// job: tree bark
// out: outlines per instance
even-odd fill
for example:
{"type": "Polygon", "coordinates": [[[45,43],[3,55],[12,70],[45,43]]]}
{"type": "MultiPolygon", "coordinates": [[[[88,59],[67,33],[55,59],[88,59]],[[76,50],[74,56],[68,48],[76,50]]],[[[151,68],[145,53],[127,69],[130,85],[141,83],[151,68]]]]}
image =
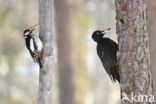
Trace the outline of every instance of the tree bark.
{"type": "Polygon", "coordinates": [[[155,21],[156,13],[156,7],[155,3],[156,5],[156,0],[148,0],[148,5],[147,3],[148,11],[148,19],[149,17],[148,21],[149,19],[148,25],[149,27],[148,28],[149,32],[150,44],[151,61],[152,76],[154,81],[153,84],[154,82],[154,90],[155,100],[156,98],[156,83],[155,79],[156,81],[156,75],[155,77],[156,72],[155,67],[156,69],[156,63],[155,65],[156,59],[156,53],[155,55],[156,49],[156,43],[155,45],[156,38],[156,34],[155,36],[156,32],[156,28],[155,30],[156,24],[156,19],[155,21]]]}
{"type": "Polygon", "coordinates": [[[53,13],[53,0],[39,0],[39,30],[40,28],[39,34],[41,39],[43,43],[43,67],[44,68],[40,69],[39,82],[38,102],[38,104],[52,104],[52,71],[54,68],[53,44],[53,35],[52,31],[53,13]]]}
{"type": "MultiPolygon", "coordinates": [[[[121,74],[121,91],[122,97],[125,97],[125,94],[129,99],[131,101],[127,101],[123,99],[121,102],[123,104],[131,104],[132,101],[134,103],[132,104],[137,104],[139,98],[138,97],[137,101],[133,99],[132,98],[133,95],[139,95],[139,94],[143,95],[147,95],[149,97],[153,94],[153,90],[151,74],[150,65],[150,58],[149,43],[149,39],[147,31],[147,14],[146,9],[147,11],[147,5],[146,0],[116,0],[116,10],[117,14],[116,18],[117,22],[116,26],[118,37],[119,35],[118,41],[119,39],[119,62],[121,74]]],[[[149,103],[144,101],[145,104],[149,103]]],[[[141,104],[144,102],[140,102],[139,104],[141,104]]]]}
{"type": "Polygon", "coordinates": [[[55,7],[55,14],[56,26],[57,38],[58,56],[58,66],[59,84],[59,88],[60,94],[59,92],[60,98],[60,104],[74,104],[76,103],[75,98],[75,85],[74,70],[73,55],[73,37],[71,33],[72,32],[71,29],[70,12],[68,2],[69,4],[68,0],[60,0],[56,2],[55,7]]]}

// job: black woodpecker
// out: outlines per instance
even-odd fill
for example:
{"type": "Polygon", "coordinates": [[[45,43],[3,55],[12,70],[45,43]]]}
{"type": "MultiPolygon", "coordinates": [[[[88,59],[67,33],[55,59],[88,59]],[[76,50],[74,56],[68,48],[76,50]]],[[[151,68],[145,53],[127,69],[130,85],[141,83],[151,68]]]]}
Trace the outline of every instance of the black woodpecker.
{"type": "Polygon", "coordinates": [[[40,68],[42,68],[42,50],[43,46],[41,40],[40,41],[39,37],[34,36],[32,33],[34,29],[28,29],[24,30],[24,31],[23,35],[25,40],[26,46],[28,50],[29,51],[31,56],[32,56],[33,60],[39,64],[40,68]]]}
{"type": "Polygon", "coordinates": [[[113,82],[116,82],[116,79],[119,83],[120,81],[119,69],[118,64],[117,54],[118,48],[118,44],[114,41],[108,38],[104,37],[104,36],[107,32],[107,31],[111,29],[110,27],[109,29],[105,30],[98,30],[94,31],[92,35],[92,39],[96,42],[97,42],[97,53],[106,71],[110,77],[113,82]]]}

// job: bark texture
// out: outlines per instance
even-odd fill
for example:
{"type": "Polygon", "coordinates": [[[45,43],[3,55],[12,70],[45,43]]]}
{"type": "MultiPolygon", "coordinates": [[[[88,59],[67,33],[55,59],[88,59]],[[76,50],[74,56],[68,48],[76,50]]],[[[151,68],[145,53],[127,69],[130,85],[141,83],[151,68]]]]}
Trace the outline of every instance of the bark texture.
{"type": "MultiPolygon", "coordinates": [[[[149,39],[147,31],[147,5],[146,0],[116,0],[116,10],[117,14],[116,18],[117,22],[117,33],[119,37],[118,39],[119,41],[119,50],[120,56],[119,54],[120,62],[119,60],[121,75],[121,93],[125,95],[126,93],[127,97],[131,100],[131,102],[124,100],[121,101],[122,104],[131,104],[131,103],[133,99],[131,99],[132,95],[132,93],[135,95],[141,94],[145,95],[149,95],[149,96],[153,94],[153,90],[151,74],[150,67],[150,58],[149,43],[149,39]]],[[[137,100],[133,101],[133,104],[138,104],[137,101],[135,101],[137,100]]],[[[139,104],[143,104],[141,102],[139,104]]]]}
{"type": "Polygon", "coordinates": [[[60,104],[74,104],[76,103],[75,98],[75,80],[74,75],[75,77],[74,70],[74,66],[73,54],[73,37],[71,33],[71,23],[69,3],[68,0],[60,0],[56,2],[55,7],[55,14],[56,26],[57,38],[58,56],[58,68],[59,82],[60,100],[60,104]]]}
{"type": "Polygon", "coordinates": [[[53,12],[53,0],[39,0],[39,26],[40,32],[39,30],[40,37],[43,43],[43,67],[44,68],[40,69],[39,82],[38,102],[38,104],[52,104],[52,71],[54,68],[53,48],[53,35],[52,30],[53,12]]]}
{"type": "Polygon", "coordinates": [[[155,21],[156,17],[156,0],[148,0],[148,6],[147,4],[148,9],[147,7],[148,13],[148,21],[149,19],[148,26],[149,33],[150,43],[150,47],[151,59],[151,63],[152,75],[154,82],[153,81],[154,85],[154,90],[155,100],[156,98],[156,74],[155,76],[156,72],[156,63],[155,65],[156,61],[156,52],[155,54],[156,50],[156,19],[155,21]]]}

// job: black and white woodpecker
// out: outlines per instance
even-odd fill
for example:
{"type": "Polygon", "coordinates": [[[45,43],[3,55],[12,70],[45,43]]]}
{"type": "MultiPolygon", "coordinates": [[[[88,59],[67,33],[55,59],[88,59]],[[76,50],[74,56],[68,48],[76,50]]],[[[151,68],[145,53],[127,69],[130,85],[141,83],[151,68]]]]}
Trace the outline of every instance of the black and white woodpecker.
{"type": "Polygon", "coordinates": [[[31,56],[32,56],[33,60],[39,64],[40,68],[42,68],[42,53],[43,51],[42,50],[43,46],[41,40],[40,41],[39,37],[33,35],[32,33],[34,29],[35,28],[28,28],[30,29],[25,29],[23,35],[25,40],[26,46],[28,50],[29,51],[31,56]]]}
{"type": "Polygon", "coordinates": [[[92,35],[92,39],[96,42],[97,42],[97,53],[106,71],[110,77],[112,81],[116,82],[116,79],[119,83],[120,81],[119,69],[117,55],[118,48],[118,44],[116,42],[109,38],[104,37],[104,36],[111,28],[106,29],[108,30],[98,30],[94,31],[92,35]]]}

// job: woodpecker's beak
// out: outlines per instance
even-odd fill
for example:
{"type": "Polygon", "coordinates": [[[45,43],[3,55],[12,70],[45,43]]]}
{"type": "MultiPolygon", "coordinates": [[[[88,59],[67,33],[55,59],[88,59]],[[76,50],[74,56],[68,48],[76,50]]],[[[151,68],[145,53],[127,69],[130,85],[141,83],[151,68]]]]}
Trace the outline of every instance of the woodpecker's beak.
{"type": "Polygon", "coordinates": [[[30,30],[32,31],[31,32],[35,30],[35,28],[34,28],[30,30]]]}
{"type": "Polygon", "coordinates": [[[111,31],[111,28],[109,28],[107,29],[102,31],[102,34],[106,34],[110,29],[111,31]]]}

